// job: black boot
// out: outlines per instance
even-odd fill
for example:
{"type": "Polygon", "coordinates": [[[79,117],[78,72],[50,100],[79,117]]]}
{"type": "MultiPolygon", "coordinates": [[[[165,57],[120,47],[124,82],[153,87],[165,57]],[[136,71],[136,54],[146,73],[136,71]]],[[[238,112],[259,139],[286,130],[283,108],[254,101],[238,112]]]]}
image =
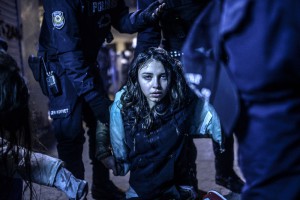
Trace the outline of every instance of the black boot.
{"type": "Polygon", "coordinates": [[[241,179],[236,173],[233,168],[234,158],[234,147],[233,136],[228,137],[224,138],[224,144],[225,152],[221,153],[219,150],[219,147],[217,143],[213,142],[213,148],[215,156],[215,165],[216,173],[215,180],[216,184],[220,185],[236,193],[241,193],[243,187],[245,183],[241,179]]]}
{"type": "Polygon", "coordinates": [[[120,189],[116,186],[114,184],[109,178],[109,170],[100,162],[95,162],[93,165],[93,179],[92,188],[91,186],[92,197],[97,200],[124,200],[125,198],[125,193],[120,189]]]}
{"type": "Polygon", "coordinates": [[[215,179],[216,183],[217,184],[222,186],[232,191],[233,192],[237,193],[241,193],[243,187],[245,183],[240,178],[234,171],[231,174],[227,175],[216,175],[215,179]]]}

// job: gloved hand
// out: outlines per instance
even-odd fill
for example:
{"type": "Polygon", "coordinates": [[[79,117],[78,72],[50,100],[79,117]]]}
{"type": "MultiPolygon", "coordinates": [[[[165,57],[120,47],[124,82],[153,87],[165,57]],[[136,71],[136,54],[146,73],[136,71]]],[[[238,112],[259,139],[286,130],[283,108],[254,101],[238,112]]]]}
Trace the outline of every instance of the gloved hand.
{"type": "Polygon", "coordinates": [[[57,173],[56,177],[55,178],[54,186],[62,191],[67,195],[70,200],[81,200],[85,199],[88,192],[88,183],[84,180],[82,180],[75,178],[73,174],[69,171],[63,167],[61,167],[57,173]]]}
{"type": "Polygon", "coordinates": [[[151,3],[147,8],[140,13],[140,15],[145,22],[148,23],[153,23],[158,20],[158,18],[162,15],[165,5],[165,3],[162,3],[162,4],[158,1],[154,1],[156,2],[151,3]]]}
{"type": "Polygon", "coordinates": [[[108,125],[101,123],[98,119],[97,123],[96,132],[96,144],[95,155],[97,160],[100,161],[104,158],[105,158],[112,155],[111,149],[110,136],[109,129],[108,125]]]}
{"type": "Polygon", "coordinates": [[[102,159],[101,161],[106,168],[111,169],[112,169],[114,175],[116,176],[117,174],[116,166],[114,157],[113,156],[109,156],[107,157],[102,159]]]}

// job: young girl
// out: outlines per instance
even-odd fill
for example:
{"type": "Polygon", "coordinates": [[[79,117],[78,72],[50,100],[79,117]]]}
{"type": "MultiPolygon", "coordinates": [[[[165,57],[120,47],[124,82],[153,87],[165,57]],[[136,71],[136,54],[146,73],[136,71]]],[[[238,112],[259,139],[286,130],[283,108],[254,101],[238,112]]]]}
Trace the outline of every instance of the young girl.
{"type": "Polygon", "coordinates": [[[29,105],[28,107],[29,95],[27,87],[23,79],[19,73],[19,69],[14,59],[4,51],[0,51],[0,199],[9,199],[22,200],[23,180],[25,181],[30,191],[30,199],[33,199],[34,193],[32,183],[55,187],[61,190],[72,200],[83,199],[87,193],[87,182],[83,180],[77,179],[67,170],[63,167],[63,163],[60,159],[53,158],[44,154],[38,153],[32,151],[32,143],[30,130],[29,105]]]}
{"type": "Polygon", "coordinates": [[[116,169],[115,174],[120,175],[125,175],[130,169],[130,187],[126,194],[126,199],[159,199],[163,200],[172,199],[198,199],[197,195],[195,191],[195,186],[190,181],[190,176],[195,176],[188,158],[189,154],[189,144],[192,134],[205,135],[210,135],[221,145],[221,130],[219,120],[214,110],[204,100],[196,98],[189,89],[184,78],[180,62],[170,57],[166,51],[160,48],[150,48],[147,52],[139,54],[130,69],[127,83],[123,90],[117,93],[116,97],[111,109],[110,133],[114,156],[116,160],[116,169]]]}

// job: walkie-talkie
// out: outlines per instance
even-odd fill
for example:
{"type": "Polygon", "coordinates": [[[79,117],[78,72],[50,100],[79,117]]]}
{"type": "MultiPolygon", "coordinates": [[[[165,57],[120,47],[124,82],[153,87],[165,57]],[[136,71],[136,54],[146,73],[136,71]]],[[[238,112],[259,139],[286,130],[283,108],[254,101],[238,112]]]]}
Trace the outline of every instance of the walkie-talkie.
{"type": "Polygon", "coordinates": [[[47,85],[52,94],[52,95],[56,96],[56,95],[60,94],[60,88],[58,84],[57,78],[53,72],[54,71],[49,70],[44,61],[44,59],[42,56],[42,62],[45,69],[46,75],[46,79],[47,85]]]}

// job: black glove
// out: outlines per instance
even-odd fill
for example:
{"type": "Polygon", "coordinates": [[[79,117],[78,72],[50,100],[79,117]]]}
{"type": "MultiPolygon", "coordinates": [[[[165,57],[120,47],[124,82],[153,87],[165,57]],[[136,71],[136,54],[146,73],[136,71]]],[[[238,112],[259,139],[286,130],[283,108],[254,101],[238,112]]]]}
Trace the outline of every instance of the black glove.
{"type": "Polygon", "coordinates": [[[139,10],[133,13],[132,14],[130,18],[132,24],[134,24],[140,27],[146,27],[150,24],[158,23],[158,20],[161,15],[162,15],[165,5],[165,3],[160,4],[158,1],[154,1],[156,2],[151,3],[147,8],[143,10],[139,10]]]}
{"type": "Polygon", "coordinates": [[[57,173],[56,177],[55,178],[54,186],[62,191],[67,195],[70,200],[81,200],[85,199],[88,192],[88,183],[84,180],[76,179],[72,173],[63,167],[61,167],[57,173]]]}
{"type": "Polygon", "coordinates": [[[102,159],[101,161],[104,166],[109,169],[112,169],[114,175],[116,176],[117,174],[117,172],[115,160],[113,156],[109,156],[107,157],[102,159]]]}
{"type": "Polygon", "coordinates": [[[95,155],[97,160],[100,161],[105,158],[112,155],[111,149],[110,136],[108,125],[102,123],[98,120],[97,119],[96,137],[96,150],[95,155]]]}
{"type": "Polygon", "coordinates": [[[158,1],[154,1],[156,2],[151,3],[147,8],[140,13],[140,15],[145,22],[148,23],[152,23],[156,21],[158,17],[159,16],[155,14],[156,9],[159,7],[160,3],[158,1]]]}

